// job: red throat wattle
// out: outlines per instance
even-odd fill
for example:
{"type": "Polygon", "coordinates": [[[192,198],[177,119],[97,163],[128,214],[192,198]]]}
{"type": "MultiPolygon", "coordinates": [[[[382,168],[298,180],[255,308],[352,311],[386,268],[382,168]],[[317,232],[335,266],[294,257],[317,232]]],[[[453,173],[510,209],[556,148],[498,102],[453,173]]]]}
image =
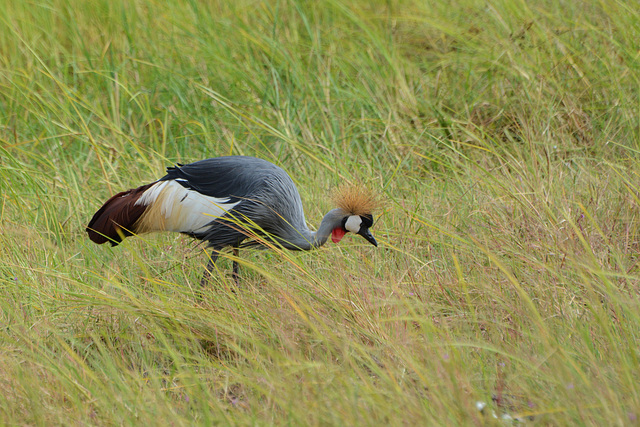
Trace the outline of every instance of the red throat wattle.
{"type": "Polygon", "coordinates": [[[346,233],[342,228],[334,228],[332,231],[332,241],[335,243],[339,243],[346,233]]]}

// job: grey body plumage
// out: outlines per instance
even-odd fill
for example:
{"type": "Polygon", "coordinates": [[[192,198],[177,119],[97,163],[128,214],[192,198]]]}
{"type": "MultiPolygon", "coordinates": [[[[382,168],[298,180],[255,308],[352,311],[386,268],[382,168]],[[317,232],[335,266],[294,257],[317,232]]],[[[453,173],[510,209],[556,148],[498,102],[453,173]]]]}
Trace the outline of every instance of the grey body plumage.
{"type": "MultiPolygon", "coordinates": [[[[313,233],[307,226],[299,193],[290,176],[281,168],[265,160],[243,156],[228,156],[208,159],[168,168],[165,176],[156,182],[115,195],[94,215],[87,228],[90,239],[97,243],[109,242],[113,245],[118,244],[125,236],[148,231],[178,231],[204,241],[213,251],[203,282],[211,272],[219,252],[227,247],[237,248],[258,245],[266,241],[274,242],[292,250],[308,250],[321,247],[333,233],[337,242],[346,232],[351,231],[361,235],[372,244],[378,245],[368,230],[373,221],[369,211],[359,216],[342,208],[333,209],[325,215],[317,231],[313,233]],[[248,242],[244,241],[249,238],[255,238],[248,242]]],[[[234,262],[234,274],[237,280],[237,263],[234,262]]]]}

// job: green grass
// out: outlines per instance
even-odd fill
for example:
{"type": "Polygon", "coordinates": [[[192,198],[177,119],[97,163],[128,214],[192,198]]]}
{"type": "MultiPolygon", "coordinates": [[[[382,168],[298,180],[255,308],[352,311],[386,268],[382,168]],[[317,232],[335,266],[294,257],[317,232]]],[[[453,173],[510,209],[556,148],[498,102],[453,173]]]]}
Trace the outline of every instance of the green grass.
{"type": "Polygon", "coordinates": [[[289,0],[258,1],[36,0],[0,3],[0,424],[183,425],[470,425],[501,424],[491,414],[523,417],[535,425],[631,425],[640,417],[640,36],[640,12],[629,2],[488,0],[354,2],[289,0]],[[299,187],[309,224],[316,225],[331,206],[331,189],[345,180],[363,180],[386,199],[372,230],[380,244],[377,249],[354,235],[314,252],[241,251],[242,288],[234,294],[229,259],[220,259],[218,273],[200,301],[199,280],[207,256],[191,239],[175,235],[148,235],[128,239],[119,247],[94,246],[83,231],[90,217],[111,194],[158,179],[167,165],[227,154],[257,155],[285,168],[299,187]],[[478,400],[489,404],[483,414],[475,408],[478,400]]]}

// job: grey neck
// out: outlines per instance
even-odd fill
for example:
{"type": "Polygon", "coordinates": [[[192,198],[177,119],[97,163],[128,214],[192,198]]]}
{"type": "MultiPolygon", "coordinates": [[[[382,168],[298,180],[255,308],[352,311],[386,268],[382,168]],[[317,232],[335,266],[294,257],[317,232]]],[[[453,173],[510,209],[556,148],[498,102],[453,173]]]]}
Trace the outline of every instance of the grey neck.
{"type": "Polygon", "coordinates": [[[327,240],[331,234],[333,229],[341,227],[342,221],[346,214],[342,209],[333,209],[324,216],[317,231],[316,232],[312,232],[306,228],[303,230],[298,230],[299,232],[298,238],[290,242],[297,247],[294,249],[307,250],[316,249],[323,245],[327,240]]]}

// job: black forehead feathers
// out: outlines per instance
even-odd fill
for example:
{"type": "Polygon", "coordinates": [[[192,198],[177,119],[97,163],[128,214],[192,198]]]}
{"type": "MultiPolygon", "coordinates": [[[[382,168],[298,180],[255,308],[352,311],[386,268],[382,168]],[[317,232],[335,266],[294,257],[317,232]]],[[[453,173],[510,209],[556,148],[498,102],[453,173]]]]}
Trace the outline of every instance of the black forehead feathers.
{"type": "Polygon", "coordinates": [[[366,214],[364,215],[360,215],[360,217],[362,220],[362,226],[369,228],[373,225],[373,216],[370,214],[366,214]]]}

